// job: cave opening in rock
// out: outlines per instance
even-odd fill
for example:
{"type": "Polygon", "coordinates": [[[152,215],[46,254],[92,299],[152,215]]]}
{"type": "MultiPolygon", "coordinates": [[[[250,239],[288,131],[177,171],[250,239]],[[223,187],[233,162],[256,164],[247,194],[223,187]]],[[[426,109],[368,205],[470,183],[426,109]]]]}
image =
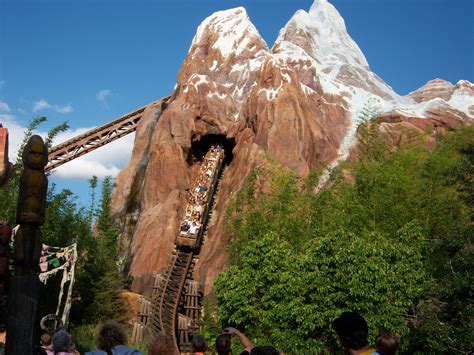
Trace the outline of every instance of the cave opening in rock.
{"type": "Polygon", "coordinates": [[[212,145],[220,144],[224,148],[225,152],[225,157],[224,164],[229,165],[233,158],[232,150],[234,149],[235,145],[235,138],[228,138],[224,135],[216,134],[209,134],[203,136],[198,140],[192,142],[192,145],[187,157],[187,164],[192,165],[199,161],[200,163],[203,159],[203,158],[212,145]]]}

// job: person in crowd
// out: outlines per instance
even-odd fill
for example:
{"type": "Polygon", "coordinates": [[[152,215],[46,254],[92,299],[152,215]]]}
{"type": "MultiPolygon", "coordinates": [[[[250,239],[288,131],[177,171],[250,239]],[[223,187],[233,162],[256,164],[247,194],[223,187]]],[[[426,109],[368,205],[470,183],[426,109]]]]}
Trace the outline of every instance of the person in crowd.
{"type": "Polygon", "coordinates": [[[399,345],[400,339],[398,335],[389,332],[384,330],[381,330],[378,335],[376,339],[376,348],[378,353],[382,355],[392,355],[396,354],[399,345]]]}
{"type": "Polygon", "coordinates": [[[47,355],[54,355],[54,353],[52,339],[51,335],[47,333],[45,333],[41,335],[40,339],[41,347],[44,351],[43,353],[47,355]]]}
{"type": "Polygon", "coordinates": [[[6,354],[5,353],[5,349],[6,333],[6,329],[5,324],[1,323],[0,326],[0,355],[6,354]]]}
{"type": "Polygon", "coordinates": [[[185,213],[186,218],[190,218],[192,216],[193,212],[193,208],[188,204],[186,210],[186,215],[185,213]]]}
{"type": "Polygon", "coordinates": [[[72,337],[65,329],[61,329],[54,334],[52,338],[53,350],[55,355],[76,355],[77,353],[75,349],[75,345],[73,341],[72,337]]]}
{"type": "Polygon", "coordinates": [[[228,327],[224,329],[225,334],[228,334],[239,337],[239,340],[244,348],[244,351],[240,354],[244,355],[248,355],[251,351],[253,347],[253,345],[251,342],[244,333],[241,332],[237,329],[232,327],[228,327]]]}
{"type": "Polygon", "coordinates": [[[179,351],[176,349],[174,344],[171,338],[166,335],[158,334],[153,338],[152,338],[148,345],[148,355],[179,355],[179,351]]]}
{"type": "Polygon", "coordinates": [[[192,222],[191,227],[189,229],[189,233],[192,235],[196,235],[197,231],[199,230],[200,226],[198,223],[194,222],[192,222]]]}
{"type": "Polygon", "coordinates": [[[224,333],[219,336],[216,340],[216,345],[215,343],[216,350],[218,355],[230,355],[232,354],[231,345],[231,334],[227,333],[224,333]]]}
{"type": "Polygon", "coordinates": [[[199,335],[201,334],[197,334],[193,336],[192,343],[192,347],[193,355],[204,355],[207,350],[207,343],[204,337],[205,336],[199,335]]]}
{"type": "Polygon", "coordinates": [[[194,215],[194,220],[198,222],[201,220],[201,213],[198,211],[196,211],[194,215]]]}
{"type": "Polygon", "coordinates": [[[186,220],[181,224],[180,229],[180,234],[182,235],[186,235],[188,232],[190,228],[190,224],[188,220],[186,220]]]}
{"type": "Polygon", "coordinates": [[[246,335],[235,328],[231,327],[227,327],[224,331],[226,335],[227,334],[237,336],[242,345],[245,349],[238,355],[281,355],[284,354],[272,346],[267,345],[263,346],[253,346],[252,342],[248,339],[246,335]]]}
{"type": "Polygon", "coordinates": [[[96,343],[98,350],[86,353],[92,355],[143,355],[139,350],[133,349],[128,348],[127,343],[127,336],[125,331],[122,325],[113,320],[109,320],[100,327],[98,336],[96,340],[96,343]]]}
{"type": "Polygon", "coordinates": [[[343,312],[339,317],[332,322],[332,327],[336,332],[339,338],[340,343],[347,351],[350,355],[363,355],[378,354],[375,349],[369,346],[368,339],[368,325],[364,318],[356,312],[343,312]]]}

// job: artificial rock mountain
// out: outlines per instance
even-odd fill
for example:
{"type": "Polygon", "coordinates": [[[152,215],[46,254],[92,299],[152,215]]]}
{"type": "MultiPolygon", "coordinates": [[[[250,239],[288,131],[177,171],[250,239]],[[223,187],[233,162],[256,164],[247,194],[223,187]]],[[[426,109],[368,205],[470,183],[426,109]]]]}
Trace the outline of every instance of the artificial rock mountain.
{"type": "Polygon", "coordinates": [[[213,279],[226,267],[228,234],[225,228],[225,211],[234,193],[240,189],[250,171],[271,162],[290,168],[304,176],[314,169],[330,169],[356,151],[356,133],[361,110],[368,101],[376,102],[382,113],[380,128],[389,139],[396,140],[408,130],[427,133],[428,140],[435,140],[438,133],[470,124],[474,119],[474,87],[469,81],[461,81],[455,85],[439,79],[434,80],[407,96],[399,96],[371,70],[362,52],[348,34],[343,19],[334,7],[325,0],[316,0],[309,11],[298,10],[280,32],[273,48],[269,48],[249,19],[244,7],[214,13],[200,25],[179,73],[174,91],[165,106],[160,100],[149,105],[138,127],[131,162],[117,177],[113,200],[113,214],[120,225],[122,254],[130,263],[129,273],[134,278],[132,290],[145,294],[153,272],[163,270],[169,263],[179,223],[184,211],[186,195],[198,168],[194,162],[199,154],[199,142],[211,141],[209,137],[222,137],[233,149],[233,159],[226,169],[194,275],[205,285],[205,294],[211,292],[213,279]]]}

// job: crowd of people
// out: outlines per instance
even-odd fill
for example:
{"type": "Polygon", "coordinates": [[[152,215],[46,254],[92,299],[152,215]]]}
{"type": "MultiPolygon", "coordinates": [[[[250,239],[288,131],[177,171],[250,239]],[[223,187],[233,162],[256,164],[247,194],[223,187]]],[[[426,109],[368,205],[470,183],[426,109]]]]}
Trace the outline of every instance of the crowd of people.
{"type": "MultiPolygon", "coordinates": [[[[356,312],[343,312],[338,318],[333,321],[332,326],[337,335],[341,345],[345,348],[348,354],[355,355],[392,355],[396,354],[399,343],[399,337],[382,329],[376,339],[376,345],[370,346],[368,340],[368,325],[364,318],[356,312]]],[[[192,351],[193,355],[202,355],[216,353],[219,355],[230,355],[234,353],[232,349],[232,337],[238,338],[241,348],[245,349],[238,354],[241,355],[282,355],[285,353],[270,345],[264,345],[254,346],[247,336],[236,328],[230,327],[224,329],[224,333],[217,337],[214,347],[210,347],[203,336],[199,334],[194,335],[192,339],[192,351]]],[[[177,355],[180,353],[175,349],[170,337],[159,335],[150,346],[149,355],[160,355],[164,354],[177,355]]]]}
{"type": "MultiPolygon", "coordinates": [[[[344,312],[332,322],[332,327],[336,334],[342,347],[346,349],[347,353],[353,355],[395,355],[400,341],[398,336],[384,330],[380,331],[374,346],[370,346],[368,340],[368,325],[364,318],[356,312],[344,312]]],[[[216,354],[221,355],[234,355],[233,349],[232,338],[237,338],[240,344],[238,348],[243,349],[238,355],[283,355],[283,352],[270,345],[264,345],[254,346],[247,336],[236,328],[228,327],[218,336],[213,346],[209,346],[205,338],[199,334],[193,334],[192,339],[192,355],[216,354]]],[[[96,340],[96,349],[85,353],[85,355],[142,355],[139,350],[128,347],[126,331],[123,326],[115,321],[110,320],[100,326],[96,340]]],[[[36,355],[80,355],[76,348],[72,336],[62,327],[54,331],[53,335],[46,333],[41,336],[41,346],[37,348],[36,355]]],[[[161,333],[154,336],[148,335],[148,355],[179,355],[179,351],[171,338],[161,333]]]]}
{"type": "Polygon", "coordinates": [[[202,216],[205,211],[209,196],[215,176],[218,172],[217,168],[220,160],[223,159],[224,149],[219,145],[212,145],[207,154],[206,154],[200,167],[198,175],[189,192],[185,216],[183,221],[180,226],[179,236],[195,239],[201,227],[202,220],[202,216]]]}
{"type": "Polygon", "coordinates": [[[385,330],[381,330],[377,337],[375,346],[370,346],[368,340],[368,325],[366,321],[361,315],[356,312],[343,312],[339,317],[332,322],[332,327],[337,334],[339,341],[349,354],[372,355],[390,355],[396,354],[399,343],[399,339],[398,336],[385,330]]]}
{"type": "MultiPolygon", "coordinates": [[[[96,340],[97,349],[85,353],[85,355],[139,355],[143,354],[139,350],[128,347],[127,334],[123,326],[115,321],[109,320],[100,326],[96,340]]],[[[76,346],[71,335],[65,329],[61,328],[55,331],[53,335],[49,333],[44,333],[40,339],[41,345],[36,350],[36,355],[81,355],[76,349],[76,346]]]]}
{"type": "MultiPolygon", "coordinates": [[[[400,341],[397,335],[382,330],[377,337],[375,346],[370,346],[368,340],[368,325],[364,318],[356,312],[344,312],[332,322],[332,327],[336,333],[341,344],[350,355],[395,355],[400,341]]],[[[201,334],[195,334],[192,338],[192,355],[201,355],[210,354],[215,352],[219,355],[233,355],[232,344],[232,337],[238,338],[243,350],[238,355],[283,355],[283,352],[270,345],[264,345],[254,346],[247,336],[236,328],[228,327],[216,340],[215,345],[211,348],[201,334]]],[[[128,347],[126,333],[122,325],[114,321],[107,321],[100,327],[96,341],[97,349],[85,353],[85,355],[142,355],[139,350],[128,347]]],[[[79,354],[75,348],[74,342],[70,334],[65,329],[58,329],[53,336],[44,333],[41,339],[41,347],[38,354],[55,355],[75,355],[79,354]]],[[[148,355],[179,355],[179,352],[171,338],[162,334],[158,334],[148,338],[148,355]]]]}

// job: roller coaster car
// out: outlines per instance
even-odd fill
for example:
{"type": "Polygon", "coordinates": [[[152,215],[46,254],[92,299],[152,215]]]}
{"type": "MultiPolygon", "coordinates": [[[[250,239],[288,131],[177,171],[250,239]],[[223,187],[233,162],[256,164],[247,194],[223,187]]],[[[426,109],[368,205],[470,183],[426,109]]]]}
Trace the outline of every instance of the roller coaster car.
{"type": "Polygon", "coordinates": [[[206,229],[210,210],[211,210],[213,198],[218,181],[220,171],[222,167],[224,159],[224,149],[220,146],[210,148],[206,154],[199,170],[198,177],[189,197],[185,216],[182,221],[175,243],[179,247],[195,249],[199,248],[204,233],[206,229]],[[197,202],[204,201],[201,203],[197,202]]]}

